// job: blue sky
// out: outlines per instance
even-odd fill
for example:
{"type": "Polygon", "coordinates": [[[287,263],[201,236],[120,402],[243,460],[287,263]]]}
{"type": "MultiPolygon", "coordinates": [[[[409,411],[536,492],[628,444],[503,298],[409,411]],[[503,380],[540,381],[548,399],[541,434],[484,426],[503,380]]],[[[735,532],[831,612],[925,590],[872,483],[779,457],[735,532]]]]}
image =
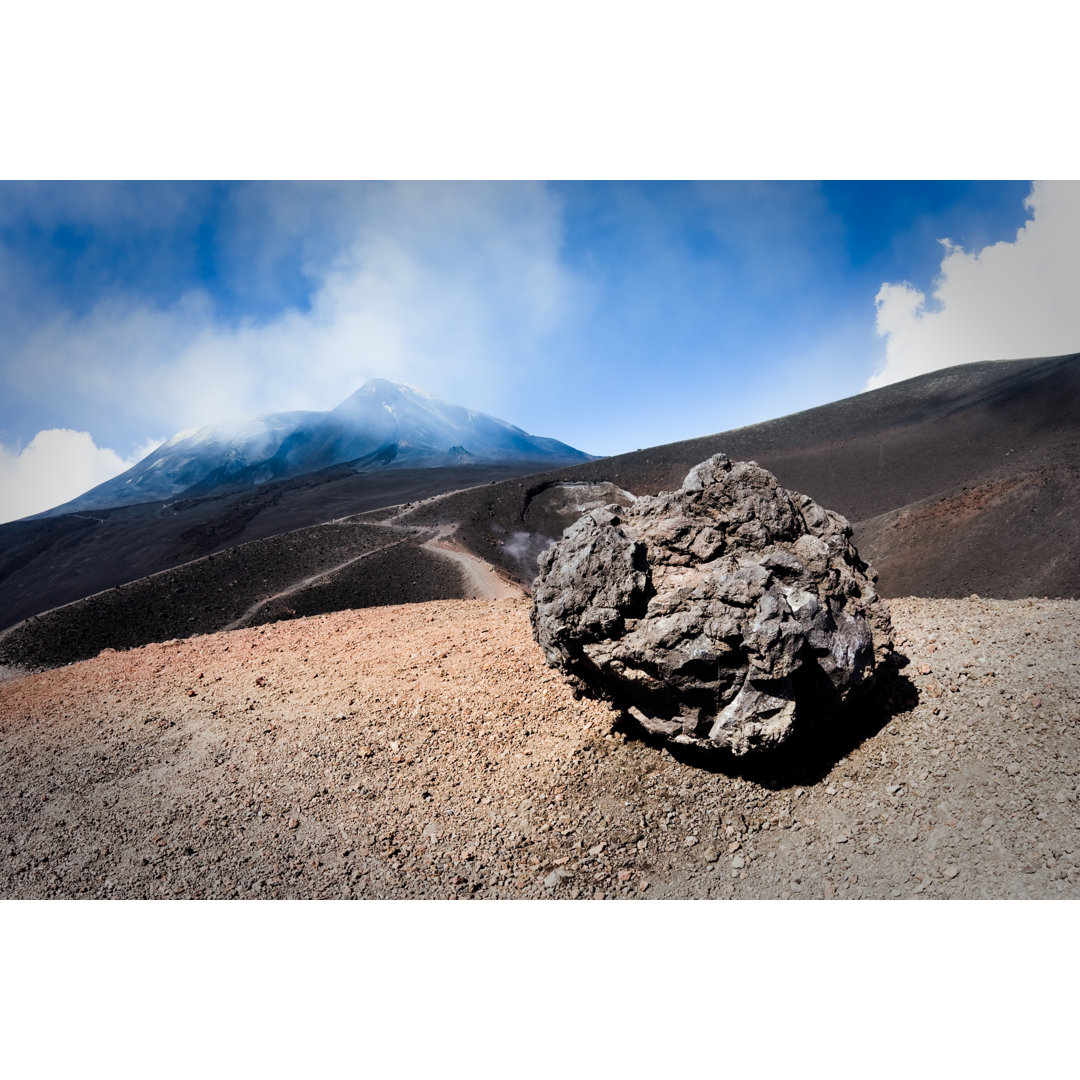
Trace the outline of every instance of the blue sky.
{"type": "Polygon", "coordinates": [[[102,481],[178,430],[272,410],[331,408],[370,377],[400,380],[597,454],[609,454],[731,428],[785,414],[952,363],[1080,350],[1080,316],[1073,301],[1080,283],[1080,184],[1011,182],[723,182],[711,183],[28,183],[0,183],[0,520],[43,509],[102,481]]]}

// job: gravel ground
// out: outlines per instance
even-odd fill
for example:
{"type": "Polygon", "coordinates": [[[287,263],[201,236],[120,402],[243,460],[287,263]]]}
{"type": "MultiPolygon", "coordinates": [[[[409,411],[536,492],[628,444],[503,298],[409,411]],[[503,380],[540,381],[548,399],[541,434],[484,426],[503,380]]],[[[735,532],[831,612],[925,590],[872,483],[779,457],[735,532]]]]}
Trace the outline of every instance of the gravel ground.
{"type": "Polygon", "coordinates": [[[0,897],[652,898],[1071,898],[1080,892],[1078,601],[971,599],[890,601],[899,648],[911,661],[877,695],[846,715],[844,732],[803,743],[765,763],[702,764],[647,743],[603,702],[577,699],[543,660],[529,633],[527,600],[445,601],[348,611],[112,652],[66,667],[0,682],[0,897]]]}

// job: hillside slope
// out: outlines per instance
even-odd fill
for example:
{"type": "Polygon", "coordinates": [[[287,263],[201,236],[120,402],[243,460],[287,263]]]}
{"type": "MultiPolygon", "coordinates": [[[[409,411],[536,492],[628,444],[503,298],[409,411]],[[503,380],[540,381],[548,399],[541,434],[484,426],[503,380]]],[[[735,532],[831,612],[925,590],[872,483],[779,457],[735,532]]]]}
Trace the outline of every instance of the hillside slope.
{"type": "Polygon", "coordinates": [[[285,589],[294,600],[261,610],[289,617],[370,605],[469,596],[456,567],[427,544],[438,531],[525,588],[535,575],[535,557],[589,504],[677,487],[688,469],[715,452],[757,461],[790,486],[851,519],[860,553],[878,570],[881,596],[1080,597],[1080,361],[1072,357],[965,365],[752,427],[536,474],[469,467],[366,474],[336,470],[266,485],[250,495],[193,500],[170,507],[130,507],[97,515],[15,525],[26,532],[0,556],[0,626],[62,604],[46,616],[14,626],[0,637],[0,662],[36,667],[92,656],[102,648],[132,645],[225,628],[252,606],[285,589]],[[342,529],[316,572],[294,554],[308,535],[319,552],[325,543],[315,523],[330,521],[386,529],[415,528],[415,538],[357,562],[367,549],[342,529]],[[212,562],[229,550],[232,570],[225,582],[212,562]],[[154,602],[164,588],[185,603],[154,602]],[[302,584],[313,571],[321,576],[317,587],[302,584]],[[139,582],[143,574],[163,570],[157,579],[139,582]]]}
{"type": "Polygon", "coordinates": [[[509,572],[531,581],[536,550],[560,534],[564,519],[531,512],[534,500],[553,484],[610,482],[637,495],[675,489],[692,466],[719,451],[739,460],[754,460],[775,474],[781,483],[846,516],[854,524],[856,545],[879,573],[881,595],[965,596],[973,592],[993,597],[1080,596],[1080,380],[1080,354],[1067,357],[965,365],[929,374],[787,417],[720,434],[652,448],[449,496],[402,518],[415,523],[462,522],[460,540],[509,572]]]}
{"type": "MultiPolygon", "coordinates": [[[[455,467],[358,473],[345,465],[287,480],[273,482],[248,490],[16,522],[0,525],[0,629],[37,614],[255,540],[265,540],[362,512],[534,472],[534,463],[498,466],[467,465],[455,467]]],[[[286,539],[281,550],[286,554],[291,544],[286,539]]]]}

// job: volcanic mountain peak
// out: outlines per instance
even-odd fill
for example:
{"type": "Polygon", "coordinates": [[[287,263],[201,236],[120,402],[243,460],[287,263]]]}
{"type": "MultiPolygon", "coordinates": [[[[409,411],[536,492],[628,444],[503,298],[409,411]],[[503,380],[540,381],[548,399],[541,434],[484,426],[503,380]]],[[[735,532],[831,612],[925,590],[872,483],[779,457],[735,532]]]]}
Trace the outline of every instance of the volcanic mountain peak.
{"type": "Polygon", "coordinates": [[[350,463],[360,470],[475,464],[508,464],[534,461],[539,468],[586,462],[591,456],[556,440],[533,436],[508,422],[446,402],[412,386],[375,378],[328,412],[282,412],[179,432],[130,469],[72,501],[39,516],[207,494],[223,487],[248,486],[350,463]]]}
{"type": "Polygon", "coordinates": [[[500,432],[509,437],[532,439],[525,431],[503,420],[444,401],[425,391],[407,384],[397,384],[384,379],[376,379],[368,382],[334,409],[330,415],[354,422],[375,423],[380,412],[379,422],[386,424],[388,416],[397,424],[398,440],[417,444],[416,434],[421,432],[437,441],[450,433],[458,432],[470,450],[469,441],[476,444],[478,429],[485,440],[490,440],[492,432],[500,432]]]}

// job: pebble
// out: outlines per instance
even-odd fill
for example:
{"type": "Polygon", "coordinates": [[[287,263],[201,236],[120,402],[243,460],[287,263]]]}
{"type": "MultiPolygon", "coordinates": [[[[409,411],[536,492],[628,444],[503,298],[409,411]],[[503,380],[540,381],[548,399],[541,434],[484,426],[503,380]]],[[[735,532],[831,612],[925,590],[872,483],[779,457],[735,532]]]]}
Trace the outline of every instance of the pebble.
{"type": "Polygon", "coordinates": [[[567,870],[562,867],[558,867],[545,877],[543,883],[546,888],[550,890],[554,889],[561,884],[565,880],[572,876],[572,872],[567,870]]]}

